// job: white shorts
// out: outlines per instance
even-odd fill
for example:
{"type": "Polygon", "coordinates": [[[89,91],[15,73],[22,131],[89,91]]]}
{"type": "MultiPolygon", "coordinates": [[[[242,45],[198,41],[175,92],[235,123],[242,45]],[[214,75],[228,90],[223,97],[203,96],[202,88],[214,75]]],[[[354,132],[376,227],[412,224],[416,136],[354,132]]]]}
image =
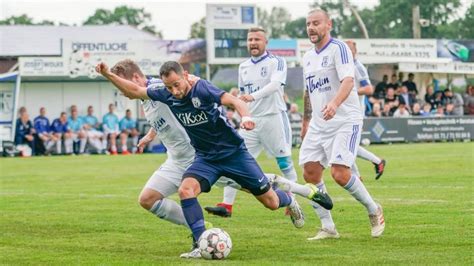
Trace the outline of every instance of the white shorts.
{"type": "Polygon", "coordinates": [[[149,179],[145,185],[145,187],[156,191],[163,195],[164,197],[168,197],[173,194],[177,192],[182,180],[182,177],[185,171],[186,167],[181,166],[169,160],[166,160],[152,175],[149,179]]]}
{"type": "Polygon", "coordinates": [[[245,144],[250,154],[255,158],[257,158],[263,148],[271,157],[284,157],[291,156],[291,141],[292,133],[288,117],[285,111],[278,114],[276,114],[259,117],[253,117],[256,127],[252,130],[248,131],[243,129],[239,130],[239,134],[244,138],[245,144]]]}
{"type": "Polygon", "coordinates": [[[310,126],[303,141],[300,149],[299,162],[301,166],[308,162],[318,162],[325,168],[333,164],[338,164],[350,167],[354,164],[357,153],[357,150],[361,135],[362,124],[347,124],[340,127],[339,129],[332,133],[322,133],[315,130],[310,126]]]}
{"type": "Polygon", "coordinates": [[[88,130],[87,132],[87,136],[90,138],[99,138],[103,136],[104,134],[104,133],[100,131],[93,129],[95,130],[88,130]]]}
{"type": "Polygon", "coordinates": [[[104,133],[107,137],[109,134],[113,134],[114,133],[118,135],[120,134],[120,130],[112,129],[104,129],[104,133]]]}

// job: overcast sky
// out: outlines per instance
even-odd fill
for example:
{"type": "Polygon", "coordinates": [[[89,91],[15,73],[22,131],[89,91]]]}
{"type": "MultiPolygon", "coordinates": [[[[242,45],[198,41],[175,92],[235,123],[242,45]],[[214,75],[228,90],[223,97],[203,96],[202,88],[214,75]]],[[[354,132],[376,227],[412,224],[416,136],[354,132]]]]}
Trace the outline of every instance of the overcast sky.
{"type": "MultiPolygon", "coordinates": [[[[126,5],[140,8],[144,7],[152,16],[154,26],[163,33],[164,39],[184,39],[188,38],[191,24],[205,16],[206,3],[257,3],[258,6],[270,11],[272,7],[276,6],[286,8],[290,13],[293,19],[306,15],[309,10],[309,4],[315,2],[310,0],[280,1],[275,0],[271,1],[267,0],[241,1],[218,0],[212,1],[157,1],[137,1],[89,0],[0,0],[0,20],[15,15],[26,14],[37,22],[44,20],[60,21],[71,25],[74,24],[81,25],[86,18],[93,14],[97,8],[112,9],[117,6],[126,5]]],[[[378,0],[352,0],[353,3],[357,3],[360,7],[372,7],[378,3],[378,0]]]]}

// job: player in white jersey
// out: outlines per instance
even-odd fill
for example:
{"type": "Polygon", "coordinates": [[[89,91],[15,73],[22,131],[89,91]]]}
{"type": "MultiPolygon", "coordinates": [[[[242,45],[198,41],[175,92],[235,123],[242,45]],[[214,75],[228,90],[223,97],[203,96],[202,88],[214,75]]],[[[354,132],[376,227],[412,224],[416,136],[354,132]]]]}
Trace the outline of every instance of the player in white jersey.
{"type": "MultiPolygon", "coordinates": [[[[363,64],[356,58],[357,51],[356,47],[356,43],[352,41],[346,41],[346,43],[350,49],[352,53],[354,59],[355,71],[355,86],[357,90],[359,97],[362,113],[364,114],[365,110],[365,103],[366,97],[372,95],[374,90],[369,78],[367,70],[363,64]]],[[[382,175],[385,169],[386,161],[380,158],[371,152],[361,146],[359,146],[357,150],[357,156],[373,163],[374,165],[376,174],[375,179],[378,180],[382,175]]],[[[360,176],[357,167],[355,163],[353,167],[354,174],[360,176]]]]}
{"type": "MultiPolygon", "coordinates": [[[[277,163],[285,178],[294,182],[298,179],[293,163],[291,155],[291,138],[292,134],[285,103],[283,97],[284,85],[286,84],[287,68],[285,60],[283,58],[270,54],[266,49],[268,41],[265,34],[265,30],[259,27],[249,28],[247,39],[247,47],[251,57],[239,65],[239,77],[240,99],[248,103],[249,110],[256,124],[256,128],[250,131],[244,130],[239,131],[245,142],[247,149],[254,158],[257,158],[263,149],[270,155],[276,158],[277,163]]],[[[227,217],[231,216],[232,210],[232,206],[235,200],[237,190],[227,186],[224,190],[223,202],[214,207],[206,207],[205,209],[210,213],[221,216],[227,217]]]]}
{"type": "MultiPolygon", "coordinates": [[[[350,167],[354,164],[362,126],[362,115],[356,89],[354,85],[354,64],[351,52],[346,44],[336,39],[331,38],[330,33],[332,26],[331,20],[324,10],[314,10],[308,13],[306,21],[306,28],[309,39],[316,46],[304,55],[302,63],[306,87],[304,99],[304,117],[302,129],[302,135],[303,141],[301,145],[299,163],[303,166],[305,181],[315,184],[322,190],[326,190],[322,177],[323,170],[330,166],[333,179],[367,208],[372,229],[370,234],[374,237],[379,237],[383,232],[385,223],[381,206],[374,201],[359,178],[351,173],[350,167]]],[[[321,221],[322,229],[310,240],[339,237],[330,213],[317,204],[312,204],[321,221]]]]}

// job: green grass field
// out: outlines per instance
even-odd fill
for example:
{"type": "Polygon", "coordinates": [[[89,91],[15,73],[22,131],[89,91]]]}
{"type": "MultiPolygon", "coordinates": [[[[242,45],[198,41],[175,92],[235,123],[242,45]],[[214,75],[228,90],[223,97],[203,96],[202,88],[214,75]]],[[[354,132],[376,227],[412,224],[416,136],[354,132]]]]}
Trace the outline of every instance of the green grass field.
{"type": "MultiPolygon", "coordinates": [[[[341,239],[309,243],[306,238],[314,235],[320,224],[308,202],[300,199],[306,215],[306,226],[296,230],[281,209],[272,213],[247,194],[239,192],[232,219],[204,216],[217,227],[225,229],[231,236],[235,247],[226,262],[188,261],[178,258],[179,254],[189,250],[191,242],[187,229],[158,219],[139,207],[137,197],[148,177],[165,159],[165,155],[47,157],[0,159],[0,264],[56,264],[121,265],[154,264],[196,264],[219,263],[241,265],[302,265],[337,264],[341,265],[420,264],[448,264],[473,265],[473,247],[474,243],[473,213],[474,143],[440,143],[436,144],[409,144],[370,146],[370,150],[386,158],[388,162],[386,173],[379,181],[375,181],[373,167],[369,162],[357,160],[369,192],[384,206],[387,227],[382,238],[372,240],[366,210],[326,174],[326,184],[335,204],[333,214],[341,239]]],[[[221,200],[222,189],[215,187],[211,193],[202,195],[199,200],[202,206],[212,205],[221,200]]],[[[263,156],[258,159],[265,172],[278,172],[274,161],[263,156]]],[[[298,154],[294,151],[295,163],[298,154]]]]}

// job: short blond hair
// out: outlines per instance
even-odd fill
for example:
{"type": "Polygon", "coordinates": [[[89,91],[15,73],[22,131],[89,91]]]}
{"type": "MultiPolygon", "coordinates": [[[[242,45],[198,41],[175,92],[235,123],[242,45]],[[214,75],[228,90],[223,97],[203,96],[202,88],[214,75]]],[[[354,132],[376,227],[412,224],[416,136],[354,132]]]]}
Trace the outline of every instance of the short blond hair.
{"type": "Polygon", "coordinates": [[[134,73],[136,73],[143,77],[145,76],[139,67],[133,60],[129,59],[125,59],[118,62],[111,68],[111,72],[126,79],[132,79],[134,73]]]}

